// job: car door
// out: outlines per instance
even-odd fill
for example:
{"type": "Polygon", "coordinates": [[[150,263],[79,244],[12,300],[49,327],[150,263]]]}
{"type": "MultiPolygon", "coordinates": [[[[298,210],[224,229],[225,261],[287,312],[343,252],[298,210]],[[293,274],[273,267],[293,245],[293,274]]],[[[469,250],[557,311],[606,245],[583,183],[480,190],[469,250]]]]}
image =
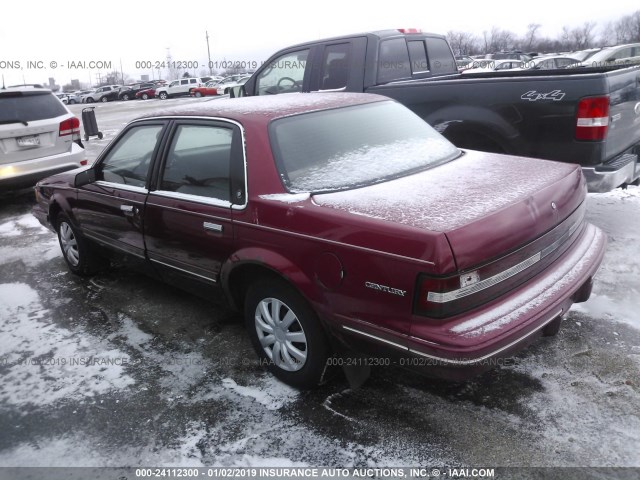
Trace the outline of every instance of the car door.
{"type": "Polygon", "coordinates": [[[167,121],[147,121],[134,124],[126,128],[94,166],[96,181],[79,188],[76,204],[73,213],[84,235],[113,250],[144,259],[145,253],[143,235],[143,223],[145,203],[147,195],[150,169],[160,147],[167,121]]]}
{"type": "Polygon", "coordinates": [[[234,238],[231,210],[244,203],[244,187],[237,188],[232,177],[233,165],[244,167],[242,131],[238,125],[230,122],[182,119],[174,122],[167,145],[166,154],[157,174],[156,188],[150,191],[145,210],[144,230],[148,257],[166,281],[183,286],[188,283],[189,288],[197,284],[209,286],[217,284],[221,266],[233,250],[234,238]]]}

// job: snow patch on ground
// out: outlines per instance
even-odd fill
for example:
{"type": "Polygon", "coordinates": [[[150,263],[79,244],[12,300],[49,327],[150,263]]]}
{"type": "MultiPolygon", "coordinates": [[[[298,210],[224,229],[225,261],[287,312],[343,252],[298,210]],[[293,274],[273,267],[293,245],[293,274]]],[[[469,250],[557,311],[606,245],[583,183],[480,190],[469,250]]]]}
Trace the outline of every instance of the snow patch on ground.
{"type": "Polygon", "coordinates": [[[112,391],[125,389],[134,383],[133,379],[124,373],[124,365],[129,358],[117,349],[111,349],[81,332],[69,330],[55,324],[52,320],[50,311],[43,308],[38,293],[29,286],[22,283],[0,284],[0,354],[5,370],[0,388],[0,404],[13,405],[49,405],[64,400],[76,400],[112,391]]]}
{"type": "Polygon", "coordinates": [[[574,305],[571,310],[587,315],[592,318],[606,318],[616,322],[620,322],[625,323],[640,330],[640,316],[638,296],[632,297],[625,296],[621,298],[614,299],[606,295],[600,295],[593,293],[588,302],[574,305]]]}
{"type": "Polygon", "coordinates": [[[284,384],[273,378],[269,377],[270,378],[261,385],[256,387],[239,385],[232,379],[228,378],[222,379],[222,387],[233,391],[239,395],[251,398],[269,410],[277,410],[281,408],[285,405],[297,399],[299,395],[298,391],[284,384]]]}

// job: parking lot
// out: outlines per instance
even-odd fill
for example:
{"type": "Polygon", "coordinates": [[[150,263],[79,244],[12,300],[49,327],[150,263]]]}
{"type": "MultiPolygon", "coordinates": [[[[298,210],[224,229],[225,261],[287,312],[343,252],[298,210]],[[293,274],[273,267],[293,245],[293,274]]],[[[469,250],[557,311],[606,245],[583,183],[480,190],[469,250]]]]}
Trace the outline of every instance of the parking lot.
{"type": "MultiPolygon", "coordinates": [[[[30,212],[34,200],[30,191],[2,195],[0,209],[0,430],[0,466],[306,466],[364,467],[413,466],[640,466],[640,257],[639,187],[588,196],[587,219],[605,231],[610,242],[590,301],[570,310],[557,337],[541,339],[509,364],[463,384],[434,381],[394,367],[376,367],[363,387],[352,391],[339,371],[320,389],[301,393],[275,380],[258,365],[239,314],[229,310],[221,296],[205,301],[118,266],[91,279],[75,277],[67,270],[54,234],[40,226],[30,212]]],[[[97,122],[105,138],[84,143],[92,161],[127,121],[143,114],[190,102],[214,102],[218,99],[186,99],[118,102],[96,105],[97,122]]],[[[81,104],[69,107],[80,118],[81,104]]]]}

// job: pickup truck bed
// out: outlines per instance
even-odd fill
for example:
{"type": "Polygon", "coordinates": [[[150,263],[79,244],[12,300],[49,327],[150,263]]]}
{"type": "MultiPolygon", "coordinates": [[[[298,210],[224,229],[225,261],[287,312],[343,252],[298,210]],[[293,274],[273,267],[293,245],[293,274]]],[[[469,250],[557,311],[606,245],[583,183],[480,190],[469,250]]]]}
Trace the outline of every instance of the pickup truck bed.
{"type": "Polygon", "coordinates": [[[495,72],[462,75],[458,72],[452,52],[443,36],[387,30],[311,42],[289,47],[275,54],[249,79],[241,93],[247,95],[318,91],[351,91],[381,94],[394,99],[407,106],[461,148],[548,159],[582,165],[590,192],[603,192],[638,181],[640,174],[640,67],[614,66],[560,70],[495,72]]]}

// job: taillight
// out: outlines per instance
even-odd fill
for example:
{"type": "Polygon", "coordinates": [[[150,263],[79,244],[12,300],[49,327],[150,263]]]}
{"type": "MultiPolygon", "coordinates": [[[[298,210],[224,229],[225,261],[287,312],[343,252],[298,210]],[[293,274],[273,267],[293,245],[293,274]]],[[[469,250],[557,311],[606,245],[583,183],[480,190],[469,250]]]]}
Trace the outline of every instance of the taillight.
{"type": "Polygon", "coordinates": [[[85,159],[85,160],[80,161],[80,165],[82,166],[86,166],[88,164],[88,160],[85,159]]]}
{"type": "Polygon", "coordinates": [[[439,296],[455,290],[460,287],[460,283],[459,276],[444,278],[435,278],[421,275],[418,281],[417,295],[415,299],[414,309],[417,314],[435,318],[441,318],[449,316],[454,312],[450,311],[452,306],[458,304],[455,302],[443,302],[438,298],[434,299],[434,295],[439,296]]]}
{"type": "Polygon", "coordinates": [[[584,98],[579,101],[576,116],[577,122],[575,136],[576,140],[599,141],[606,139],[609,121],[609,112],[610,102],[609,97],[592,97],[584,98]]]}
{"type": "Polygon", "coordinates": [[[68,119],[61,122],[59,126],[59,136],[73,135],[76,134],[79,136],[80,132],[80,123],[79,119],[75,117],[72,117],[68,119]]]}
{"type": "Polygon", "coordinates": [[[399,32],[405,34],[419,34],[423,32],[419,29],[415,28],[401,28],[403,29],[398,29],[399,32]]]}

